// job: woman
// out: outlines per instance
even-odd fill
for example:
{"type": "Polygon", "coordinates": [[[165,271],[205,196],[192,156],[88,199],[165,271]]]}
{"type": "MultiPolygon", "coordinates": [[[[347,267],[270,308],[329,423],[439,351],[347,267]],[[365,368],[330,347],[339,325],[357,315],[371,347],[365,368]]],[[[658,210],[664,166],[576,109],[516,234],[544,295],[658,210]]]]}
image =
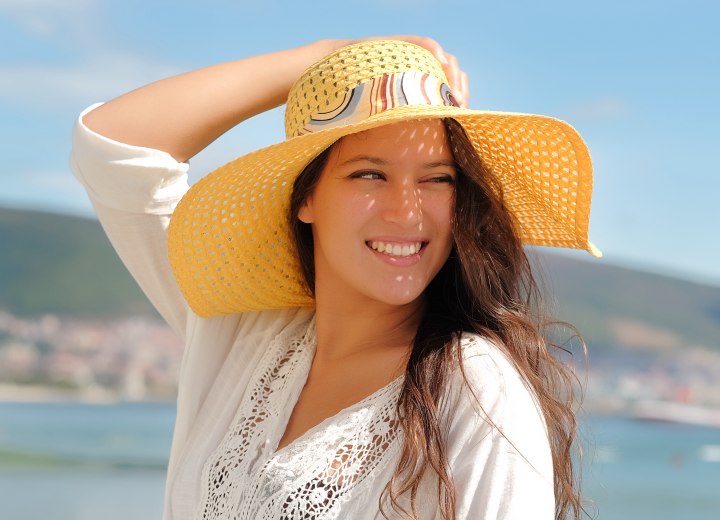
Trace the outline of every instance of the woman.
{"type": "Polygon", "coordinates": [[[295,49],[210,67],[148,85],[83,113],[76,127],[72,165],[86,187],[111,241],[155,306],[187,343],[180,376],[177,418],[166,488],[165,518],[564,518],[581,510],[569,456],[575,429],[566,371],[554,360],[533,319],[535,286],[521,242],[584,248],[598,254],[587,238],[591,169],[585,144],[569,125],[549,118],[466,110],[467,82],[455,59],[429,38],[396,37],[358,41],[325,40],[295,49]],[[200,180],[186,195],[186,161],[235,124],[286,101],[287,141],[241,157],[200,180]]]}

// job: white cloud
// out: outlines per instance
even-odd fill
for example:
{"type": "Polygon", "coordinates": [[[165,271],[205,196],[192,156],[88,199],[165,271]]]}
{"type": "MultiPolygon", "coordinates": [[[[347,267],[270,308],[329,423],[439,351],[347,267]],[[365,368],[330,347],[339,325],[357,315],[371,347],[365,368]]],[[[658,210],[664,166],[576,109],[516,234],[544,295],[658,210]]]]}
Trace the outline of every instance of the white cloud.
{"type": "Polygon", "coordinates": [[[99,12],[101,5],[97,0],[0,0],[0,13],[12,20],[31,34],[38,37],[49,38],[62,33],[76,33],[76,31],[68,31],[69,27],[76,29],[91,26],[95,15],[99,12]]]}
{"type": "Polygon", "coordinates": [[[602,122],[616,120],[625,117],[630,111],[627,103],[623,98],[608,96],[588,101],[571,107],[567,111],[567,118],[572,121],[595,122],[602,122]]]}
{"type": "Polygon", "coordinates": [[[79,8],[97,4],[96,0],[0,0],[0,11],[7,11],[11,12],[32,10],[41,8],[44,9],[57,9],[59,10],[79,8]]]}
{"type": "Polygon", "coordinates": [[[0,69],[0,99],[6,103],[15,105],[19,104],[38,109],[61,107],[73,102],[83,102],[87,103],[105,100],[146,83],[178,72],[177,68],[153,62],[143,57],[122,53],[108,52],[97,58],[89,58],[78,66],[66,67],[54,65],[37,64],[5,67],[0,69]]]}
{"type": "Polygon", "coordinates": [[[0,0],[0,15],[10,19],[26,30],[29,39],[65,49],[71,61],[40,57],[23,63],[4,63],[0,59],[0,103],[38,110],[65,108],[70,104],[85,104],[96,101],[106,100],[148,82],[179,72],[178,68],[154,61],[145,55],[128,53],[111,41],[101,28],[107,27],[104,0],[0,0]]]}

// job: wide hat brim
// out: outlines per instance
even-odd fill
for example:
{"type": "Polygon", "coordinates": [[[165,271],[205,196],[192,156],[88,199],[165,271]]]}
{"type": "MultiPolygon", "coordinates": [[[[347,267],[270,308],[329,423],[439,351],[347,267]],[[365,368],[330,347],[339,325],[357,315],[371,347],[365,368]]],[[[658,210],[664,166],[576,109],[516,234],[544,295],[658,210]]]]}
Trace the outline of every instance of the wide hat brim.
{"type": "Polygon", "coordinates": [[[313,300],[305,286],[288,223],[289,201],[295,178],[312,159],[343,136],[400,121],[429,118],[453,118],[463,126],[486,170],[498,180],[503,189],[503,201],[516,220],[521,240],[526,244],[583,249],[598,257],[601,252],[587,239],[592,187],[592,168],[590,155],[580,135],[567,122],[541,115],[472,110],[451,106],[398,106],[353,124],[298,136],[253,152],[225,164],[196,183],[181,200],[172,217],[169,232],[169,257],[178,284],[193,311],[202,317],[257,310],[313,306],[313,300]]]}

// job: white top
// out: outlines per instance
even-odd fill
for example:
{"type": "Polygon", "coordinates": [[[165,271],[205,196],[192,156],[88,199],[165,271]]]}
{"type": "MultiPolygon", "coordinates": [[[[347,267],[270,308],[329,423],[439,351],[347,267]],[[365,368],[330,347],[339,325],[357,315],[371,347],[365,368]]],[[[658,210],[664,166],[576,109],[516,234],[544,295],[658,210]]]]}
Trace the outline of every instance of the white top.
{"type": "MultiPolygon", "coordinates": [[[[121,144],[90,131],[79,119],[74,129],[71,167],[86,188],[104,228],[122,260],[169,325],[182,337],[186,345],[180,372],[176,422],[168,470],[164,520],[217,519],[381,519],[378,501],[397,464],[403,434],[393,423],[402,377],[321,423],[284,448],[276,449],[309,372],[315,348],[314,316],[312,310],[298,309],[265,311],[202,319],[189,310],[172,276],[166,252],[166,229],[174,208],[187,189],[187,164],[177,162],[166,152],[121,144]]],[[[449,423],[448,460],[457,493],[457,519],[554,519],[553,477],[551,455],[544,423],[533,396],[500,349],[477,335],[466,334],[462,342],[469,389],[455,372],[440,411],[449,423]]],[[[436,486],[427,478],[418,496],[419,519],[439,518],[436,486]]],[[[385,511],[393,518],[389,504],[385,511]]]]}

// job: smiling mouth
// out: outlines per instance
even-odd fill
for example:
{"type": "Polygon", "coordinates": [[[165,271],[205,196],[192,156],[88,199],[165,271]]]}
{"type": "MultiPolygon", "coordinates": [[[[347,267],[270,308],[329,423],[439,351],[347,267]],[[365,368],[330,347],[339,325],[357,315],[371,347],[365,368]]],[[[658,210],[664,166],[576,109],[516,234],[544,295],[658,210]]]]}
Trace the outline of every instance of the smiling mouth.
{"type": "Polygon", "coordinates": [[[407,257],[419,253],[428,243],[420,241],[412,243],[398,243],[378,241],[369,241],[365,243],[373,250],[386,255],[394,257],[407,257]]]}

